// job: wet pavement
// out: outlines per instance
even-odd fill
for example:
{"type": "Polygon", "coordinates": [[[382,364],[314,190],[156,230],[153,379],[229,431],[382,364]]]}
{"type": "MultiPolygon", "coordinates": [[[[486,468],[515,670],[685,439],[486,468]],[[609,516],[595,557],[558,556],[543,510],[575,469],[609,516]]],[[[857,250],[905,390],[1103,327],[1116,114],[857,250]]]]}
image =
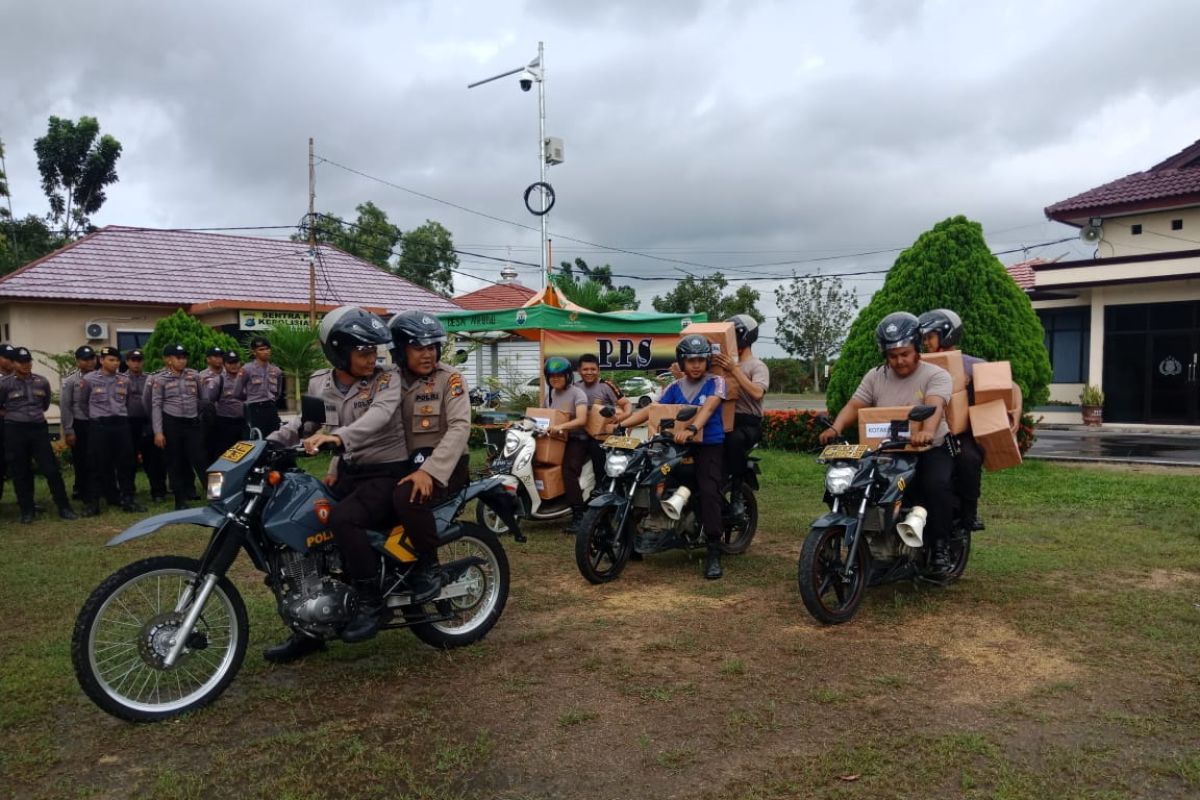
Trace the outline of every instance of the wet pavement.
{"type": "Polygon", "coordinates": [[[1052,460],[1065,460],[1191,466],[1200,467],[1200,433],[1194,432],[1158,433],[1130,430],[1087,429],[1080,427],[1061,429],[1038,428],[1036,443],[1025,457],[1052,460]]]}

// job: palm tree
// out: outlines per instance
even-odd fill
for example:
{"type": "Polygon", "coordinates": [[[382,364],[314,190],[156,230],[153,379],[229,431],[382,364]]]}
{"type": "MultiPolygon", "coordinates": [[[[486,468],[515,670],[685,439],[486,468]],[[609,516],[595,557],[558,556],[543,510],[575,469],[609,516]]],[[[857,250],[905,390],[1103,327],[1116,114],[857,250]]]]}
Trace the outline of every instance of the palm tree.
{"type": "Polygon", "coordinates": [[[316,329],[305,326],[296,326],[280,325],[271,330],[269,337],[272,350],[272,360],[292,381],[293,399],[297,408],[302,394],[312,373],[324,366],[325,362],[316,329]]]}

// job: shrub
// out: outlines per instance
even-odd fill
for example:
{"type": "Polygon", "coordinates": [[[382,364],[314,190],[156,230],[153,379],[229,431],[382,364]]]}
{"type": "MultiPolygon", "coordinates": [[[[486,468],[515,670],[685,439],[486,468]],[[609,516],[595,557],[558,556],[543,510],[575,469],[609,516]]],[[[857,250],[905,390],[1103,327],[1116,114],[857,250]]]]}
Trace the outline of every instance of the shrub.
{"type": "Polygon", "coordinates": [[[1026,413],[1021,416],[1017,432],[1017,440],[1020,454],[1024,456],[1037,440],[1036,429],[1044,418],[1040,416],[1035,420],[1032,414],[1026,413]]]}
{"type": "Polygon", "coordinates": [[[810,366],[796,359],[790,358],[763,358],[763,362],[768,367],[770,374],[770,382],[769,391],[773,392],[794,393],[802,393],[811,390],[813,384],[810,366]]]}
{"type": "Polygon", "coordinates": [[[787,450],[800,452],[813,450],[819,445],[818,436],[823,428],[815,423],[815,418],[824,412],[820,410],[769,410],[764,412],[762,426],[762,447],[769,449],[787,450]]]}
{"type": "Polygon", "coordinates": [[[237,350],[245,361],[247,355],[232,336],[217,330],[178,309],[175,313],[157,321],[151,336],[144,346],[146,372],[155,372],[164,366],[163,348],[172,344],[182,344],[189,352],[189,366],[196,369],[205,368],[205,352],[212,347],[220,347],[226,351],[237,350]]]}

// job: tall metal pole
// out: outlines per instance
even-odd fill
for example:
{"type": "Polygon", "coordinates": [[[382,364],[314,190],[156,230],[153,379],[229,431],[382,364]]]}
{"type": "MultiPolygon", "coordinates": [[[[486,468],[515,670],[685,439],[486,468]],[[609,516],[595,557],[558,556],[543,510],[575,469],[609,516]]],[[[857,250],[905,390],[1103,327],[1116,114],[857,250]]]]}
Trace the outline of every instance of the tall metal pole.
{"type": "Polygon", "coordinates": [[[547,225],[547,193],[545,188],[547,167],[545,143],[545,78],[546,74],[543,42],[539,41],[538,52],[539,78],[538,82],[539,94],[539,136],[538,145],[540,172],[540,180],[544,186],[539,187],[542,213],[540,217],[542,288],[545,288],[549,279],[550,261],[547,225]]]}
{"type": "Polygon", "coordinates": [[[314,154],[314,139],[310,136],[308,144],[309,194],[309,294],[309,320],[311,329],[316,327],[316,273],[315,268],[316,246],[315,215],[315,177],[314,154]]]}

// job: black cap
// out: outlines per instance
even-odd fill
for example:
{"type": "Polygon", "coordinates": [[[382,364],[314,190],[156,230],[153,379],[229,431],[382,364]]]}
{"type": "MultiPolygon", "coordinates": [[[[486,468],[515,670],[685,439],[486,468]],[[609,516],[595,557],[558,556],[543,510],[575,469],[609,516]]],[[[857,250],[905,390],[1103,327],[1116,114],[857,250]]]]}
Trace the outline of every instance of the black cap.
{"type": "Polygon", "coordinates": [[[144,352],[140,349],[134,349],[129,351],[126,355],[126,361],[133,360],[144,360],[144,352]]]}
{"type": "Polygon", "coordinates": [[[74,357],[77,359],[90,359],[95,358],[96,354],[92,347],[84,345],[77,348],[74,353],[74,357]]]}
{"type": "Polygon", "coordinates": [[[251,341],[250,345],[251,349],[256,349],[260,347],[270,347],[270,342],[265,337],[259,336],[255,336],[251,341]]]}
{"type": "Polygon", "coordinates": [[[30,362],[33,360],[30,351],[24,347],[17,347],[13,349],[12,360],[24,363],[30,362]]]}
{"type": "Polygon", "coordinates": [[[163,354],[164,357],[171,356],[177,356],[188,357],[188,350],[181,344],[173,344],[164,347],[163,354]]]}
{"type": "Polygon", "coordinates": [[[109,356],[114,356],[119,359],[121,356],[120,350],[115,347],[111,346],[106,346],[99,349],[98,355],[102,357],[109,356]]]}
{"type": "Polygon", "coordinates": [[[219,356],[223,357],[226,353],[226,350],[223,348],[214,346],[209,348],[206,352],[206,357],[219,356]]]}
{"type": "Polygon", "coordinates": [[[10,344],[6,343],[4,344],[0,344],[0,358],[6,358],[11,359],[13,358],[17,348],[10,344]]]}
{"type": "Polygon", "coordinates": [[[237,351],[229,351],[224,353],[223,358],[225,363],[237,363],[241,362],[240,355],[237,351]]]}

